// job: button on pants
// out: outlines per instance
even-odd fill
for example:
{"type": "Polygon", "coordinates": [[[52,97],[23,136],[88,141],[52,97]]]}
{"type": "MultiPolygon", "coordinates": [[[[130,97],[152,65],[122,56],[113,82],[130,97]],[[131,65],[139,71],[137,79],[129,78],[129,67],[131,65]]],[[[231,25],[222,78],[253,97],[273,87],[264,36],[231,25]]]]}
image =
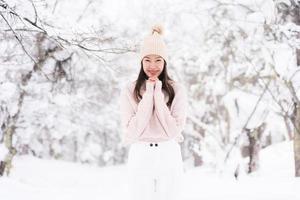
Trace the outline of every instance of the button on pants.
{"type": "Polygon", "coordinates": [[[182,200],[183,174],[183,164],[180,146],[174,139],[161,142],[145,142],[141,141],[130,145],[127,164],[128,188],[130,196],[130,200],[182,200]]]}

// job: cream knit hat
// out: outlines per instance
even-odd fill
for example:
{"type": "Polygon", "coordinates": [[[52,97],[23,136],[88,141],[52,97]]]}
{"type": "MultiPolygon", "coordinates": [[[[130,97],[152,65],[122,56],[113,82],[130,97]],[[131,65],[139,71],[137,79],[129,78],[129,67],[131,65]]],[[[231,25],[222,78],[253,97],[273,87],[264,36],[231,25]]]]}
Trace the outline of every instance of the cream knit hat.
{"type": "Polygon", "coordinates": [[[141,44],[140,53],[140,59],[142,60],[146,55],[155,54],[160,56],[167,62],[168,59],[166,46],[162,38],[163,31],[163,27],[160,25],[156,25],[152,27],[152,32],[150,36],[145,37],[141,44]]]}

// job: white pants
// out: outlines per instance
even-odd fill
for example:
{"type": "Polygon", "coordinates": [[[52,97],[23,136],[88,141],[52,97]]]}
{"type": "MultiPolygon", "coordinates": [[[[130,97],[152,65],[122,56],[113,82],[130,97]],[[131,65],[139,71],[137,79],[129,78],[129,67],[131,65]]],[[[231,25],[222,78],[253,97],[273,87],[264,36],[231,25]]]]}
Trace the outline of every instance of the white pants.
{"type": "Polygon", "coordinates": [[[128,181],[128,187],[130,195],[130,200],[181,200],[183,175],[183,164],[180,146],[174,139],[162,142],[144,142],[141,141],[137,143],[131,144],[129,151],[127,166],[129,183],[128,181]],[[149,145],[152,143],[152,146],[149,145]]]}

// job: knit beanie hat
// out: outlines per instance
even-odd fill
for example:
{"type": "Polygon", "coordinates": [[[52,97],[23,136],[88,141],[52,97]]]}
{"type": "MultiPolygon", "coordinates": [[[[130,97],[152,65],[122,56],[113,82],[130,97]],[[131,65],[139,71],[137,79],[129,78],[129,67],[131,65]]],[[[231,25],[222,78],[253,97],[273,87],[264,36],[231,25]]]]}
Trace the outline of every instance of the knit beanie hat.
{"type": "Polygon", "coordinates": [[[160,56],[167,62],[168,59],[166,46],[162,38],[163,32],[163,27],[160,25],[156,25],[152,27],[152,31],[151,35],[146,36],[142,42],[141,44],[140,53],[140,57],[141,61],[145,56],[152,54],[158,55],[160,56]]]}

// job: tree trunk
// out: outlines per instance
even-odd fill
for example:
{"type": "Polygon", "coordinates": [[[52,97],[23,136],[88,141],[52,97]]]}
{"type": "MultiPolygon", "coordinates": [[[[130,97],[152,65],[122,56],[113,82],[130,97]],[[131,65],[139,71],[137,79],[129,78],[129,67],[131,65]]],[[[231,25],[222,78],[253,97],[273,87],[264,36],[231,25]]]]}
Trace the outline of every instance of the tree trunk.
{"type": "Polygon", "coordinates": [[[292,128],[289,123],[290,121],[289,117],[288,116],[284,116],[284,120],[288,135],[288,140],[290,140],[290,142],[293,138],[293,132],[292,128]]]}
{"type": "Polygon", "coordinates": [[[194,167],[201,166],[203,163],[202,157],[195,152],[193,152],[194,163],[194,167]]]}
{"type": "Polygon", "coordinates": [[[6,149],[7,147],[8,152],[5,157],[4,160],[5,161],[0,161],[0,176],[3,176],[6,171],[6,173],[7,177],[8,176],[12,167],[12,161],[14,156],[16,155],[17,151],[13,146],[13,136],[15,132],[16,127],[15,124],[16,124],[20,114],[21,109],[23,105],[24,95],[25,97],[25,91],[21,91],[20,96],[18,102],[18,109],[17,113],[13,116],[8,116],[7,124],[5,129],[4,130],[4,142],[6,149]]]}
{"type": "Polygon", "coordinates": [[[246,129],[247,134],[249,141],[249,158],[248,169],[248,173],[250,173],[258,170],[259,166],[259,154],[261,147],[261,138],[265,128],[266,124],[264,123],[258,127],[254,129],[246,129]]]}
{"type": "MultiPolygon", "coordinates": [[[[295,168],[295,175],[296,177],[300,177],[300,106],[299,99],[296,104],[295,102],[295,123],[294,142],[294,150],[295,168]]],[[[293,20],[296,25],[300,26],[300,3],[297,4],[299,5],[295,5],[294,10],[293,20]]],[[[300,50],[298,47],[296,50],[296,60],[297,66],[299,69],[300,65],[300,50]]],[[[298,32],[297,39],[300,39],[300,32],[298,32]]]]}
{"type": "Polygon", "coordinates": [[[3,176],[5,167],[5,162],[4,161],[0,161],[0,176],[3,176]]]}
{"type": "MultiPolygon", "coordinates": [[[[294,152],[295,172],[295,176],[298,177],[300,176],[300,101],[292,84],[293,83],[291,83],[287,84],[287,86],[292,92],[293,99],[294,105],[294,111],[292,117],[291,115],[291,120],[293,124],[294,128],[294,152]]],[[[300,2],[295,0],[290,0],[290,3],[288,4],[285,2],[278,2],[277,7],[278,13],[280,13],[280,17],[283,22],[292,22],[299,26],[300,26],[300,2]]],[[[300,66],[300,51],[299,46],[296,46],[295,52],[296,54],[296,64],[299,69],[300,66]]],[[[296,39],[299,40],[300,38],[300,32],[297,32],[296,39]]]]}
{"type": "Polygon", "coordinates": [[[12,167],[12,160],[15,155],[17,152],[15,148],[13,147],[12,142],[13,135],[15,128],[16,127],[12,126],[5,131],[4,136],[4,141],[5,145],[9,152],[8,153],[5,157],[5,160],[3,161],[1,161],[0,173],[1,177],[6,172],[7,176],[8,174],[9,176],[10,170],[12,167]]]}
{"type": "Polygon", "coordinates": [[[296,177],[300,177],[300,105],[295,104],[298,106],[296,106],[294,114],[295,114],[295,122],[294,141],[294,151],[295,169],[295,175],[296,177]]]}

